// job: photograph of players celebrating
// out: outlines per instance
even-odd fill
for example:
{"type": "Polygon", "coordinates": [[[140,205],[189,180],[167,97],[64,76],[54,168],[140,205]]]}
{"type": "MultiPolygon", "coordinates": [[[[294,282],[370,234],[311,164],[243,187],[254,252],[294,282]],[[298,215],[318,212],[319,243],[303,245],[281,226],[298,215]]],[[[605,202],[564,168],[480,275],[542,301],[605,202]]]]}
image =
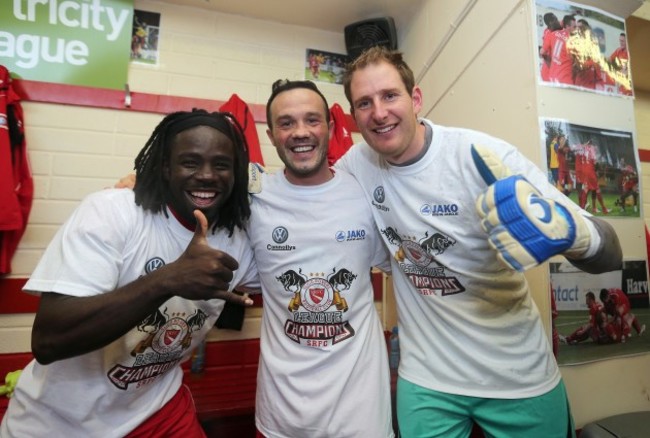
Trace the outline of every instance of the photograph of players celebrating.
{"type": "Polygon", "coordinates": [[[558,119],[540,119],[541,138],[547,165],[549,180],[553,184],[575,203],[595,216],[624,217],[639,217],[639,176],[637,154],[634,147],[633,135],[629,132],[579,125],[558,119]]]}
{"type": "Polygon", "coordinates": [[[633,90],[625,24],[623,19],[600,10],[572,2],[552,0],[536,0],[535,20],[539,69],[538,79],[543,85],[578,89],[585,91],[618,96],[633,96],[633,90]]]}
{"type": "Polygon", "coordinates": [[[598,275],[590,275],[576,270],[567,263],[550,262],[551,293],[557,309],[553,324],[557,333],[558,347],[556,356],[559,364],[564,365],[590,362],[625,355],[633,355],[650,351],[650,337],[645,333],[650,324],[650,301],[648,293],[647,273],[645,259],[636,261],[624,261],[622,271],[598,275]]]}

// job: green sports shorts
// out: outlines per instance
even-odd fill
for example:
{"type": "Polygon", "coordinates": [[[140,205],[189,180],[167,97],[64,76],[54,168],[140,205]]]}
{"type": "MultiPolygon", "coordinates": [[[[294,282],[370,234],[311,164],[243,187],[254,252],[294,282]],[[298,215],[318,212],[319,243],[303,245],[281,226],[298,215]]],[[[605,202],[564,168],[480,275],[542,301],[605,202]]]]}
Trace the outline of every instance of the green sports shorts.
{"type": "Polygon", "coordinates": [[[562,381],[551,391],[540,396],[521,399],[498,399],[474,397],[450,394],[427,389],[398,377],[397,388],[397,415],[400,434],[400,438],[468,438],[475,422],[480,426],[486,438],[575,438],[575,429],[564,385],[562,381]]]}

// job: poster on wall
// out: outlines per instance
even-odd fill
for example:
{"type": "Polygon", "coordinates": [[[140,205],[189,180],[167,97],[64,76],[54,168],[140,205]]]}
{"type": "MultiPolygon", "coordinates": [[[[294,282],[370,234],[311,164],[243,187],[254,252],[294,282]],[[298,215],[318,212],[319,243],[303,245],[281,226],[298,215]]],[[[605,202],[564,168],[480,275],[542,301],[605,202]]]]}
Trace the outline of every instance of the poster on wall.
{"type": "Polygon", "coordinates": [[[647,264],[645,260],[636,260],[634,261],[625,261],[623,267],[623,280],[622,289],[628,297],[632,308],[646,308],[650,307],[650,298],[648,289],[647,264]]]}
{"type": "Polygon", "coordinates": [[[313,49],[307,49],[305,60],[305,79],[314,81],[338,84],[342,84],[345,67],[349,60],[348,56],[344,54],[339,54],[313,49]]]}
{"type": "Polygon", "coordinates": [[[131,62],[136,63],[153,65],[157,65],[159,55],[158,46],[160,30],[160,13],[151,12],[134,9],[131,42],[131,62]]]}
{"type": "Polygon", "coordinates": [[[621,18],[595,8],[567,1],[551,0],[536,0],[535,21],[539,83],[548,86],[572,88],[592,92],[618,96],[633,96],[629,54],[627,48],[625,21],[621,18]]]}
{"type": "Polygon", "coordinates": [[[541,118],[540,122],[541,142],[547,165],[549,181],[578,205],[596,216],[621,217],[640,217],[639,182],[639,163],[634,146],[633,136],[631,132],[579,125],[560,119],[541,118]]]}
{"type": "Polygon", "coordinates": [[[129,47],[131,38],[131,25],[133,13],[133,0],[95,0],[91,2],[80,0],[69,0],[62,2],[51,0],[30,1],[20,0],[0,0],[0,61],[17,78],[37,81],[113,89],[123,89],[128,77],[129,47]]]}
{"type": "Polygon", "coordinates": [[[624,261],[622,270],[596,275],[588,274],[577,269],[567,262],[549,262],[551,289],[558,313],[553,320],[553,325],[559,336],[560,342],[557,357],[559,365],[570,365],[596,361],[616,357],[640,354],[650,352],[650,336],[645,328],[650,327],[650,302],[648,298],[648,286],[646,264],[645,260],[624,261]]]}

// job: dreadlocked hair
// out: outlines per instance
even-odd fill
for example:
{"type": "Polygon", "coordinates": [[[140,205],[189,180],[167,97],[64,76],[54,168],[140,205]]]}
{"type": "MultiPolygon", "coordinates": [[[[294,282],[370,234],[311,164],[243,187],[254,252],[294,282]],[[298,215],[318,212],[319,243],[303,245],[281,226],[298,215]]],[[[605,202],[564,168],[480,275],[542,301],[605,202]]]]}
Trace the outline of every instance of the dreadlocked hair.
{"type": "Polygon", "coordinates": [[[145,210],[155,213],[163,212],[168,217],[166,206],[169,192],[168,183],[165,179],[163,170],[170,157],[172,143],[175,136],[184,130],[197,126],[206,125],[214,128],[225,134],[234,144],[234,184],[231,194],[219,211],[217,219],[212,226],[212,234],[219,228],[227,228],[231,237],[236,226],[243,230],[250,215],[250,207],[248,197],[248,147],[241,127],[232,114],[225,112],[209,112],[202,109],[194,109],[190,112],[182,111],[169,114],[160,122],[135,160],[136,182],[134,188],[135,202],[145,210]]]}

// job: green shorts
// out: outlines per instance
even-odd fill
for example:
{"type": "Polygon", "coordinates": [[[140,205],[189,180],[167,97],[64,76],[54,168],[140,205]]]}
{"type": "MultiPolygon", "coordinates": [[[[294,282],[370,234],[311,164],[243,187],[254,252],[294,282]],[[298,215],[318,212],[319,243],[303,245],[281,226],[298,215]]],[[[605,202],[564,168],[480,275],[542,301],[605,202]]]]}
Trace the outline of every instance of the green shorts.
{"type": "Polygon", "coordinates": [[[475,422],[480,426],[486,438],[575,438],[575,429],[569,406],[565,387],[562,381],[551,391],[540,396],[521,399],[499,399],[481,398],[444,393],[424,388],[398,377],[397,388],[397,416],[401,438],[431,438],[435,437],[454,438],[468,438],[475,422]]]}

